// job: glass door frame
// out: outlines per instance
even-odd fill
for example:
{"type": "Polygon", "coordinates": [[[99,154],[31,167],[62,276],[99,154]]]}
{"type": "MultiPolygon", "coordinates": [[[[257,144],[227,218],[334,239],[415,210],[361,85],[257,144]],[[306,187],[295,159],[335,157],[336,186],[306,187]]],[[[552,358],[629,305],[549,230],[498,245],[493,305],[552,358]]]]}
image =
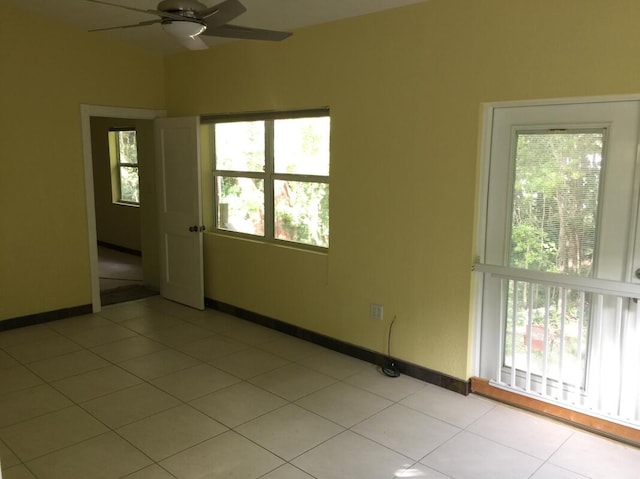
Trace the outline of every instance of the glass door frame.
{"type": "MultiPolygon", "coordinates": [[[[495,240],[497,235],[504,235],[504,231],[500,232],[488,231],[488,216],[492,145],[494,131],[494,114],[499,109],[539,106],[588,105],[600,103],[616,103],[623,102],[635,104],[635,108],[640,112],[640,94],[631,96],[586,98],[494,103],[484,105],[480,171],[478,177],[478,206],[475,269],[484,273],[500,275],[505,272],[497,270],[507,265],[504,258],[497,264],[487,264],[487,249],[488,243],[495,240]]],[[[492,370],[501,367],[502,355],[502,334],[496,334],[491,337],[483,333],[483,312],[487,316],[502,316],[501,305],[494,305],[493,309],[482,302],[489,289],[496,288],[497,282],[485,281],[484,274],[475,274],[475,295],[476,301],[474,306],[473,375],[487,379],[492,379],[492,370]],[[488,366],[485,354],[488,349],[493,351],[494,361],[488,366]]],[[[622,240],[628,249],[625,254],[625,262],[622,276],[612,276],[605,272],[597,281],[596,287],[602,287],[603,291],[618,292],[622,288],[625,294],[634,295],[640,292],[639,282],[633,274],[633,265],[640,265],[638,258],[640,250],[640,235],[635,234],[638,221],[638,202],[632,202],[628,212],[629,228],[622,240]]],[[[636,128],[634,139],[636,154],[634,160],[634,175],[631,188],[633,192],[632,197],[638,199],[640,190],[639,169],[637,151],[638,137],[636,128]]],[[[511,221],[507,214],[510,206],[504,204],[505,211],[500,213],[506,217],[505,221],[511,221]]],[[[575,126],[583,129],[590,121],[584,123],[578,122],[575,126]]],[[[602,123],[589,125],[600,127],[602,123]]],[[[636,113],[636,123],[640,113],[636,113]]],[[[502,294],[499,290],[492,294],[502,294]]],[[[508,241],[502,237],[499,241],[508,241]]],[[[507,184],[504,188],[512,187],[507,184]]]]}

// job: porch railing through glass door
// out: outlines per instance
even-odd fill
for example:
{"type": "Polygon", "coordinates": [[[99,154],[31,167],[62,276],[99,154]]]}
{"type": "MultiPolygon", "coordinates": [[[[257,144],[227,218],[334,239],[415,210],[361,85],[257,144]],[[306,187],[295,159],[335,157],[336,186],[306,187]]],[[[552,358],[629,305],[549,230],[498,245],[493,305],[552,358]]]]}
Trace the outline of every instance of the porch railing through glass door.
{"type": "Polygon", "coordinates": [[[493,280],[501,281],[502,295],[500,317],[502,339],[499,359],[493,380],[496,385],[529,394],[595,415],[640,428],[640,314],[637,299],[640,295],[638,286],[626,283],[520,270],[499,266],[475,265],[476,271],[490,273],[493,280]]]}

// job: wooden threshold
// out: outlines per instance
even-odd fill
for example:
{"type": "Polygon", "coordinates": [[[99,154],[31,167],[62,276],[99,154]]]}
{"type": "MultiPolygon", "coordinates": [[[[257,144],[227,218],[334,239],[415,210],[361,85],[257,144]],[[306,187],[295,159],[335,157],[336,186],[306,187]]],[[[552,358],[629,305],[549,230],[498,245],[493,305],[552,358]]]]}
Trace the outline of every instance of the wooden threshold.
{"type": "Polygon", "coordinates": [[[98,240],[97,242],[98,246],[102,246],[102,247],[110,249],[124,253],[140,257],[142,256],[142,251],[134,249],[102,241],[98,240]]]}
{"type": "Polygon", "coordinates": [[[627,443],[636,447],[640,447],[640,430],[592,416],[514,392],[493,386],[487,379],[472,377],[471,382],[471,392],[511,405],[547,416],[570,424],[577,427],[627,443]]]}

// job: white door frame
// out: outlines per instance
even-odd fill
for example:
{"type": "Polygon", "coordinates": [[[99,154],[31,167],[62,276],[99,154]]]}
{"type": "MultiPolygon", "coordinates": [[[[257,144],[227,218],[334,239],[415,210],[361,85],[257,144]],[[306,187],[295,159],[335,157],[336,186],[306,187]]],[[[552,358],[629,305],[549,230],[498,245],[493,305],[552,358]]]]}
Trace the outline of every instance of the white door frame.
{"type": "Polygon", "coordinates": [[[82,104],[80,105],[84,167],[85,193],[87,220],[87,232],[89,251],[92,299],[92,309],[94,313],[99,312],[101,308],[99,277],[99,268],[97,244],[97,236],[94,187],[93,178],[93,165],[90,121],[91,117],[123,118],[145,120],[150,120],[166,116],[166,110],[161,110],[113,107],[82,104]]]}

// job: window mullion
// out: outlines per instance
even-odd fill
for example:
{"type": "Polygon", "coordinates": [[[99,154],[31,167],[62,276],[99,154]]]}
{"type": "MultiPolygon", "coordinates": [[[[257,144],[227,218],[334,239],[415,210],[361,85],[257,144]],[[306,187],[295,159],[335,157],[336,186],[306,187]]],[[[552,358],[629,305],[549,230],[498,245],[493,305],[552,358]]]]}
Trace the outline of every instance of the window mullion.
{"type": "Polygon", "coordinates": [[[273,180],[292,181],[304,182],[315,183],[329,183],[329,176],[308,175],[304,175],[287,173],[275,173],[271,176],[273,180]]]}
{"type": "Polygon", "coordinates": [[[261,179],[265,179],[265,173],[261,172],[242,171],[222,170],[214,170],[213,173],[214,176],[227,177],[237,177],[248,178],[261,179]]]}
{"type": "Polygon", "coordinates": [[[265,175],[264,190],[265,212],[265,238],[270,239],[274,239],[274,151],[274,120],[265,120],[265,175]]]}

